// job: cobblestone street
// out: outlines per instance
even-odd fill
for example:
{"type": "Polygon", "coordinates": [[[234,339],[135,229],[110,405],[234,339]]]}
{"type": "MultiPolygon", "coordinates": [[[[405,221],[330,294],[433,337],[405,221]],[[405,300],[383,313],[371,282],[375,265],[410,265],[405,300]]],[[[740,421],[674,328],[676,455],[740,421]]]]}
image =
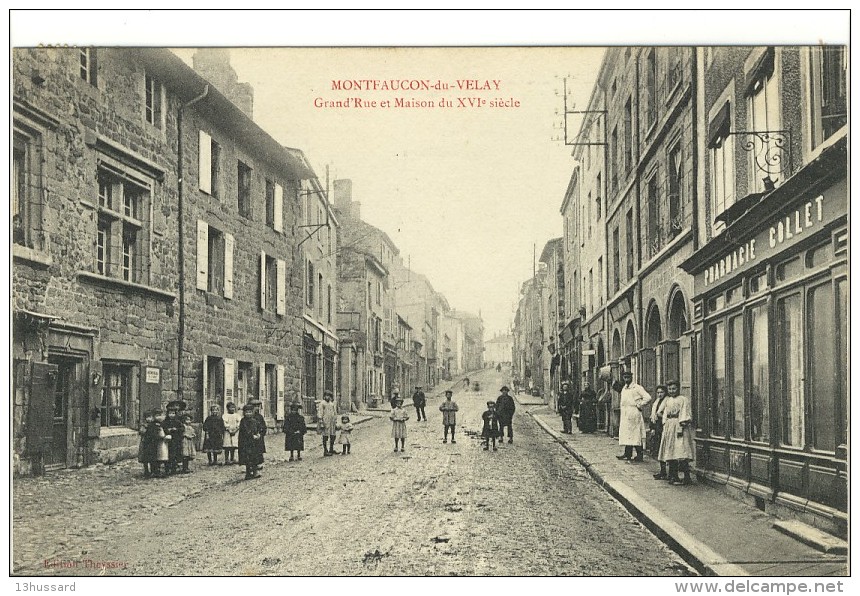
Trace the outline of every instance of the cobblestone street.
{"type": "Polygon", "coordinates": [[[233,575],[620,575],[632,574],[689,575],[692,571],[590,479],[577,462],[521,411],[514,419],[515,442],[486,453],[479,447],[480,417],[487,399],[495,397],[501,376],[490,372],[481,374],[484,393],[454,393],[460,407],[457,444],[442,444],[438,395],[428,398],[428,422],[417,422],[411,408],[406,453],[393,453],[389,422],[384,414],[356,428],[351,455],[323,458],[316,434],[308,434],[305,461],[287,463],[282,450],[282,435],[269,435],[267,461],[261,480],[243,482],[238,466],[211,468],[197,458],[194,475],[144,481],[135,462],[60,473],[37,479],[17,479],[14,484],[14,574],[233,575]],[[120,567],[101,569],[86,561],[111,561],[120,567]],[[45,567],[45,559],[67,567],[45,567]]]}

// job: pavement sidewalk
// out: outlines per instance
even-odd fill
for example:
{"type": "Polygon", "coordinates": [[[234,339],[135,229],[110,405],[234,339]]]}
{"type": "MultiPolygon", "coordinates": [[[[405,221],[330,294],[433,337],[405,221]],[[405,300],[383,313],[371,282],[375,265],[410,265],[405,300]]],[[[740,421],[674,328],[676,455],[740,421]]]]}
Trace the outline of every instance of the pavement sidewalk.
{"type": "Polygon", "coordinates": [[[584,434],[574,430],[572,435],[562,434],[561,418],[548,407],[535,403],[540,399],[518,394],[516,399],[537,423],[579,461],[596,481],[653,532],[703,574],[717,576],[848,576],[847,555],[827,554],[778,531],[773,525],[778,519],[726,494],[717,487],[698,482],[691,486],[671,486],[666,481],[653,479],[653,474],[659,472],[659,463],[646,455],[643,463],[615,459],[621,451],[617,441],[602,433],[584,434]]]}

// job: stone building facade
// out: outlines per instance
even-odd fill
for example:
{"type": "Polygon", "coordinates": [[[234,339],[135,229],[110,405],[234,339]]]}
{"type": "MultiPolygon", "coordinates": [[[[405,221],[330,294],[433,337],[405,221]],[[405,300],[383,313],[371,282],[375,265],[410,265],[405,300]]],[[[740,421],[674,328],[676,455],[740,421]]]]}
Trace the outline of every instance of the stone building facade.
{"type": "Polygon", "coordinates": [[[136,455],[141,413],[179,397],[185,400],[198,423],[210,404],[264,396],[270,421],[274,422],[284,395],[298,395],[301,281],[287,278],[296,266],[294,249],[299,208],[294,192],[285,191],[278,229],[268,224],[269,188],[293,188],[313,174],[207,81],[167,50],[108,48],[30,48],[13,52],[12,277],[13,331],[13,456],[15,472],[25,473],[59,467],[77,467],[136,455]],[[274,283],[261,283],[271,257],[274,283]]]}

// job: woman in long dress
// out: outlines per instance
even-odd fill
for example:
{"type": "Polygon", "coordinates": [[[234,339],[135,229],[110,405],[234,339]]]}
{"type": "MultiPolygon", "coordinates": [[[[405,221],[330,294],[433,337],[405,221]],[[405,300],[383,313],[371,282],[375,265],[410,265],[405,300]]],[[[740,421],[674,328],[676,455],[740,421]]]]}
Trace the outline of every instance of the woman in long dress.
{"type": "Polygon", "coordinates": [[[689,468],[689,461],[694,458],[694,446],[693,429],[690,402],[686,396],[679,395],[679,386],[677,381],[670,381],[667,385],[668,396],[661,405],[658,414],[662,416],[663,422],[663,430],[658,459],[668,463],[668,480],[674,485],[687,485],[692,484],[689,468]],[[679,469],[684,472],[684,480],[679,479],[678,475],[679,469]]]}
{"type": "Polygon", "coordinates": [[[317,403],[317,415],[318,419],[317,432],[322,436],[322,440],[324,451],[324,456],[329,456],[334,455],[334,447],[336,435],[337,409],[332,392],[325,390],[323,401],[317,403]]]}
{"type": "Polygon", "coordinates": [[[402,406],[403,402],[402,398],[398,398],[394,403],[394,407],[391,412],[389,417],[392,422],[392,436],[394,439],[394,451],[398,452],[398,440],[400,444],[400,451],[403,452],[405,447],[405,439],[407,435],[406,421],[409,419],[409,414],[402,406]]]}

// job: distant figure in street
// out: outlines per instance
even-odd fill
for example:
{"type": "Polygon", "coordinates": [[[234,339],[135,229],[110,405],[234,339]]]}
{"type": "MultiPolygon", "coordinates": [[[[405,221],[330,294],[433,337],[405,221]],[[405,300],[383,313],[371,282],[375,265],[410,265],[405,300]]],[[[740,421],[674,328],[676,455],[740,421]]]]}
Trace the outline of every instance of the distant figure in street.
{"type": "Polygon", "coordinates": [[[167,415],[162,425],[164,429],[165,434],[169,436],[168,443],[168,461],[166,467],[166,474],[172,475],[177,473],[182,459],[183,435],[184,427],[178,413],[180,409],[178,400],[167,403],[167,415]]]}
{"type": "Polygon", "coordinates": [[[484,450],[489,450],[490,441],[492,444],[493,451],[497,451],[496,438],[501,436],[498,413],[496,411],[496,402],[491,401],[487,401],[487,409],[482,415],[483,424],[481,436],[484,450]]]}
{"type": "Polygon", "coordinates": [[[466,376],[463,380],[463,388],[466,390],[468,390],[470,386],[470,379],[467,377],[466,376]]]}
{"type": "Polygon", "coordinates": [[[238,434],[239,463],[245,466],[245,480],[252,479],[260,477],[259,469],[262,465],[264,460],[263,441],[263,431],[258,419],[255,415],[255,406],[248,402],[243,408],[243,416],[238,434]]]}
{"type": "Polygon", "coordinates": [[[652,406],[650,418],[651,443],[649,446],[649,451],[652,457],[659,460],[660,464],[660,472],[653,477],[658,480],[663,480],[667,479],[666,461],[660,458],[659,453],[662,440],[663,424],[661,409],[666,398],[668,388],[664,385],[657,385],[655,392],[656,397],[652,406]]]}
{"type": "Polygon", "coordinates": [[[218,455],[222,452],[223,446],[224,436],[226,429],[219,405],[212,405],[210,409],[210,413],[205,420],[202,428],[204,435],[203,450],[207,453],[208,465],[218,465],[218,455]]]}
{"type": "Polygon", "coordinates": [[[329,456],[334,455],[334,447],[336,435],[337,412],[337,408],[331,391],[324,391],[323,397],[323,401],[317,403],[317,413],[318,421],[317,432],[322,436],[322,440],[324,451],[324,456],[329,456]]]}
{"type": "Polygon", "coordinates": [[[424,411],[426,404],[426,397],[420,386],[416,386],[416,389],[412,397],[414,407],[416,411],[417,421],[426,421],[426,414],[424,411]]]}
{"type": "Polygon", "coordinates": [[[643,447],[646,437],[645,425],[642,410],[652,399],[645,389],[633,382],[633,374],[629,371],[625,371],[621,374],[624,385],[621,391],[620,408],[619,443],[624,449],[624,453],[615,457],[619,459],[639,462],[643,461],[643,447]],[[636,457],[631,459],[634,447],[636,451],[636,457]]]}
{"type": "Polygon", "coordinates": [[[351,451],[351,433],[354,427],[350,420],[349,416],[345,415],[341,417],[341,432],[338,438],[338,442],[342,447],[342,455],[348,455],[351,451]]]}
{"type": "Polygon", "coordinates": [[[500,443],[503,439],[504,430],[507,426],[508,443],[513,443],[512,421],[516,407],[512,396],[509,395],[510,388],[506,385],[500,388],[501,394],[497,399],[495,403],[495,407],[500,427],[499,432],[500,443]]]}
{"type": "Polygon", "coordinates": [[[456,413],[458,410],[458,404],[452,400],[453,391],[447,389],[445,392],[446,399],[442,403],[439,408],[443,415],[444,434],[443,443],[447,443],[449,428],[451,433],[451,442],[452,444],[456,443],[455,437],[456,417],[456,413]]]}
{"type": "Polygon", "coordinates": [[[403,406],[403,399],[398,399],[395,403],[389,417],[392,422],[392,436],[394,439],[394,451],[398,452],[398,440],[400,447],[400,452],[403,452],[405,448],[405,439],[407,435],[406,421],[410,418],[403,406]]]}
{"type": "Polygon", "coordinates": [[[395,388],[394,390],[393,388],[391,395],[389,399],[389,403],[392,408],[394,407],[394,402],[398,399],[400,399],[400,392],[399,388],[395,388]]]}
{"type": "Polygon", "coordinates": [[[566,434],[572,434],[572,418],[574,407],[574,397],[568,381],[562,382],[557,404],[558,410],[562,420],[563,426],[562,432],[566,434]]]}
{"type": "Polygon", "coordinates": [[[501,372],[501,368],[502,368],[500,363],[498,364],[497,364],[496,368],[497,372],[501,372]]]}
{"type": "Polygon", "coordinates": [[[512,382],[514,389],[515,393],[519,394],[520,390],[521,383],[518,377],[519,376],[514,376],[512,382]]]}
{"type": "Polygon", "coordinates": [[[593,433],[597,428],[597,397],[589,382],[585,380],[580,396],[578,424],[579,430],[583,433],[593,433]]]}
{"type": "Polygon", "coordinates": [[[157,469],[156,456],[156,451],[159,439],[153,412],[147,411],[144,415],[144,421],[139,428],[140,439],[139,440],[138,460],[143,466],[143,475],[146,479],[153,475],[153,468],[157,469]]]}
{"type": "Polygon", "coordinates": [[[196,443],[197,435],[192,423],[192,416],[189,414],[185,414],[182,419],[183,425],[182,465],[182,474],[188,474],[192,472],[189,467],[190,463],[196,456],[196,443]]]}
{"type": "Polygon", "coordinates": [[[225,427],[225,431],[223,435],[223,443],[225,454],[225,464],[236,464],[236,453],[238,446],[238,433],[242,415],[236,411],[236,405],[231,401],[226,404],[227,413],[223,415],[223,420],[225,427]]]}
{"type": "Polygon", "coordinates": [[[661,405],[659,414],[663,420],[663,431],[659,455],[659,459],[668,463],[668,480],[674,485],[687,485],[692,484],[688,462],[694,458],[694,444],[692,420],[690,401],[688,397],[679,395],[679,385],[677,381],[668,381],[667,386],[668,396],[661,405]],[[679,479],[678,474],[679,470],[684,473],[684,480],[679,479]]]}
{"type": "Polygon", "coordinates": [[[294,461],[294,456],[297,452],[297,460],[301,462],[301,454],[304,449],[304,436],[307,431],[306,423],[303,415],[299,413],[300,403],[290,403],[290,412],[285,419],[283,429],[285,436],[285,450],[290,452],[289,461],[294,461]]]}

